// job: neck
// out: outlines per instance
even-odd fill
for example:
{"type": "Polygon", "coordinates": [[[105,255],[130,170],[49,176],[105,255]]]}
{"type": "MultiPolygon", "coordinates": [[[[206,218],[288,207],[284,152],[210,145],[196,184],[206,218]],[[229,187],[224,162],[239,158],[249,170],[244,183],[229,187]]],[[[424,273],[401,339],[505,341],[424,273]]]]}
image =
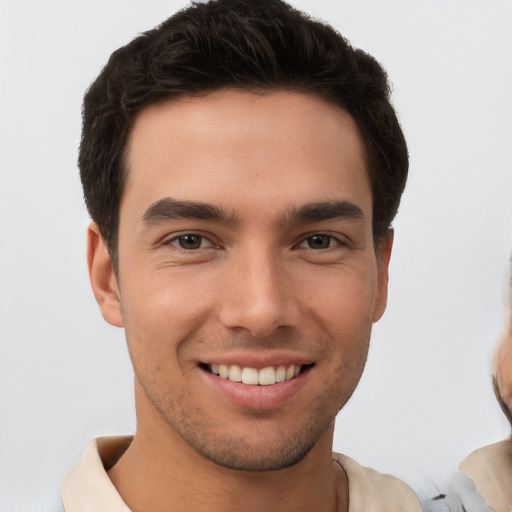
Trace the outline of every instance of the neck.
{"type": "Polygon", "coordinates": [[[248,512],[266,512],[276,508],[283,512],[336,512],[348,510],[348,483],[344,471],[332,461],[332,440],[334,424],[324,433],[304,459],[288,468],[272,471],[243,471],[224,468],[200,455],[158,417],[158,422],[139,421],[137,432],[131,445],[115,466],[107,473],[123,499],[133,512],[175,512],[179,511],[196,512],[207,510],[211,512],[233,512],[242,509],[248,512]]]}

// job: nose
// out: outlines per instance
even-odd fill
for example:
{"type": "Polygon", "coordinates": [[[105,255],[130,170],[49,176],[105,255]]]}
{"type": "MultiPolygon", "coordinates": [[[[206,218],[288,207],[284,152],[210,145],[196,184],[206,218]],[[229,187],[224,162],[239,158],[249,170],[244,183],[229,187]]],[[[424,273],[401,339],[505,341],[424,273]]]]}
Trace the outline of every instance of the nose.
{"type": "Polygon", "coordinates": [[[290,270],[285,268],[286,263],[270,251],[260,251],[256,253],[252,251],[247,251],[230,263],[228,274],[222,285],[224,289],[223,299],[220,305],[220,319],[225,328],[249,331],[254,337],[263,338],[270,336],[277,330],[287,327],[296,327],[300,319],[299,292],[297,285],[290,270]]]}

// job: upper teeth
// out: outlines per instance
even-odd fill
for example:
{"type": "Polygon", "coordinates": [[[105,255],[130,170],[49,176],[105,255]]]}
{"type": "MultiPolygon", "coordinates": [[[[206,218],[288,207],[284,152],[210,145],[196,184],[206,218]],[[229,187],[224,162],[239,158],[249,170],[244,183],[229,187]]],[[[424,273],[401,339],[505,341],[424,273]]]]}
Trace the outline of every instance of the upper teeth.
{"type": "Polygon", "coordinates": [[[267,367],[259,370],[251,367],[243,367],[236,365],[211,364],[209,367],[212,372],[220,377],[228,379],[234,382],[241,382],[248,385],[271,385],[277,383],[286,381],[291,379],[299,374],[302,367],[301,365],[291,365],[287,367],[283,365],[276,367],[267,367]]]}

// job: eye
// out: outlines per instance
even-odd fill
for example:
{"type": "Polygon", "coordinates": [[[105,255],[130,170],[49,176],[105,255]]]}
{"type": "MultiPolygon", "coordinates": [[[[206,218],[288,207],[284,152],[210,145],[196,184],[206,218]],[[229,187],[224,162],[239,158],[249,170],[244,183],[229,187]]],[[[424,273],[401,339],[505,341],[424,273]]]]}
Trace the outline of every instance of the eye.
{"type": "Polygon", "coordinates": [[[213,246],[213,243],[205,237],[197,234],[190,233],[181,235],[175,237],[170,240],[169,244],[173,245],[185,250],[196,250],[213,246]]]}
{"type": "Polygon", "coordinates": [[[299,247],[312,249],[317,250],[327,249],[335,245],[339,245],[339,241],[333,237],[329,235],[323,234],[315,234],[308,237],[301,243],[299,247]]]}

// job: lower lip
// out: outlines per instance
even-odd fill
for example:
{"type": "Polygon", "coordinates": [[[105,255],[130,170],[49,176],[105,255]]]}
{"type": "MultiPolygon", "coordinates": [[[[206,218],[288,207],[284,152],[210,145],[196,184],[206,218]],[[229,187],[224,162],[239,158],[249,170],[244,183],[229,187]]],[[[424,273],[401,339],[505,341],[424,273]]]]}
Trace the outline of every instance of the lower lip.
{"type": "Polygon", "coordinates": [[[248,385],[217,376],[205,370],[201,370],[211,386],[235,405],[250,409],[270,409],[278,407],[284,404],[293,398],[301,389],[305,383],[310,369],[307,368],[297,376],[287,381],[266,386],[258,385],[248,385]]]}

